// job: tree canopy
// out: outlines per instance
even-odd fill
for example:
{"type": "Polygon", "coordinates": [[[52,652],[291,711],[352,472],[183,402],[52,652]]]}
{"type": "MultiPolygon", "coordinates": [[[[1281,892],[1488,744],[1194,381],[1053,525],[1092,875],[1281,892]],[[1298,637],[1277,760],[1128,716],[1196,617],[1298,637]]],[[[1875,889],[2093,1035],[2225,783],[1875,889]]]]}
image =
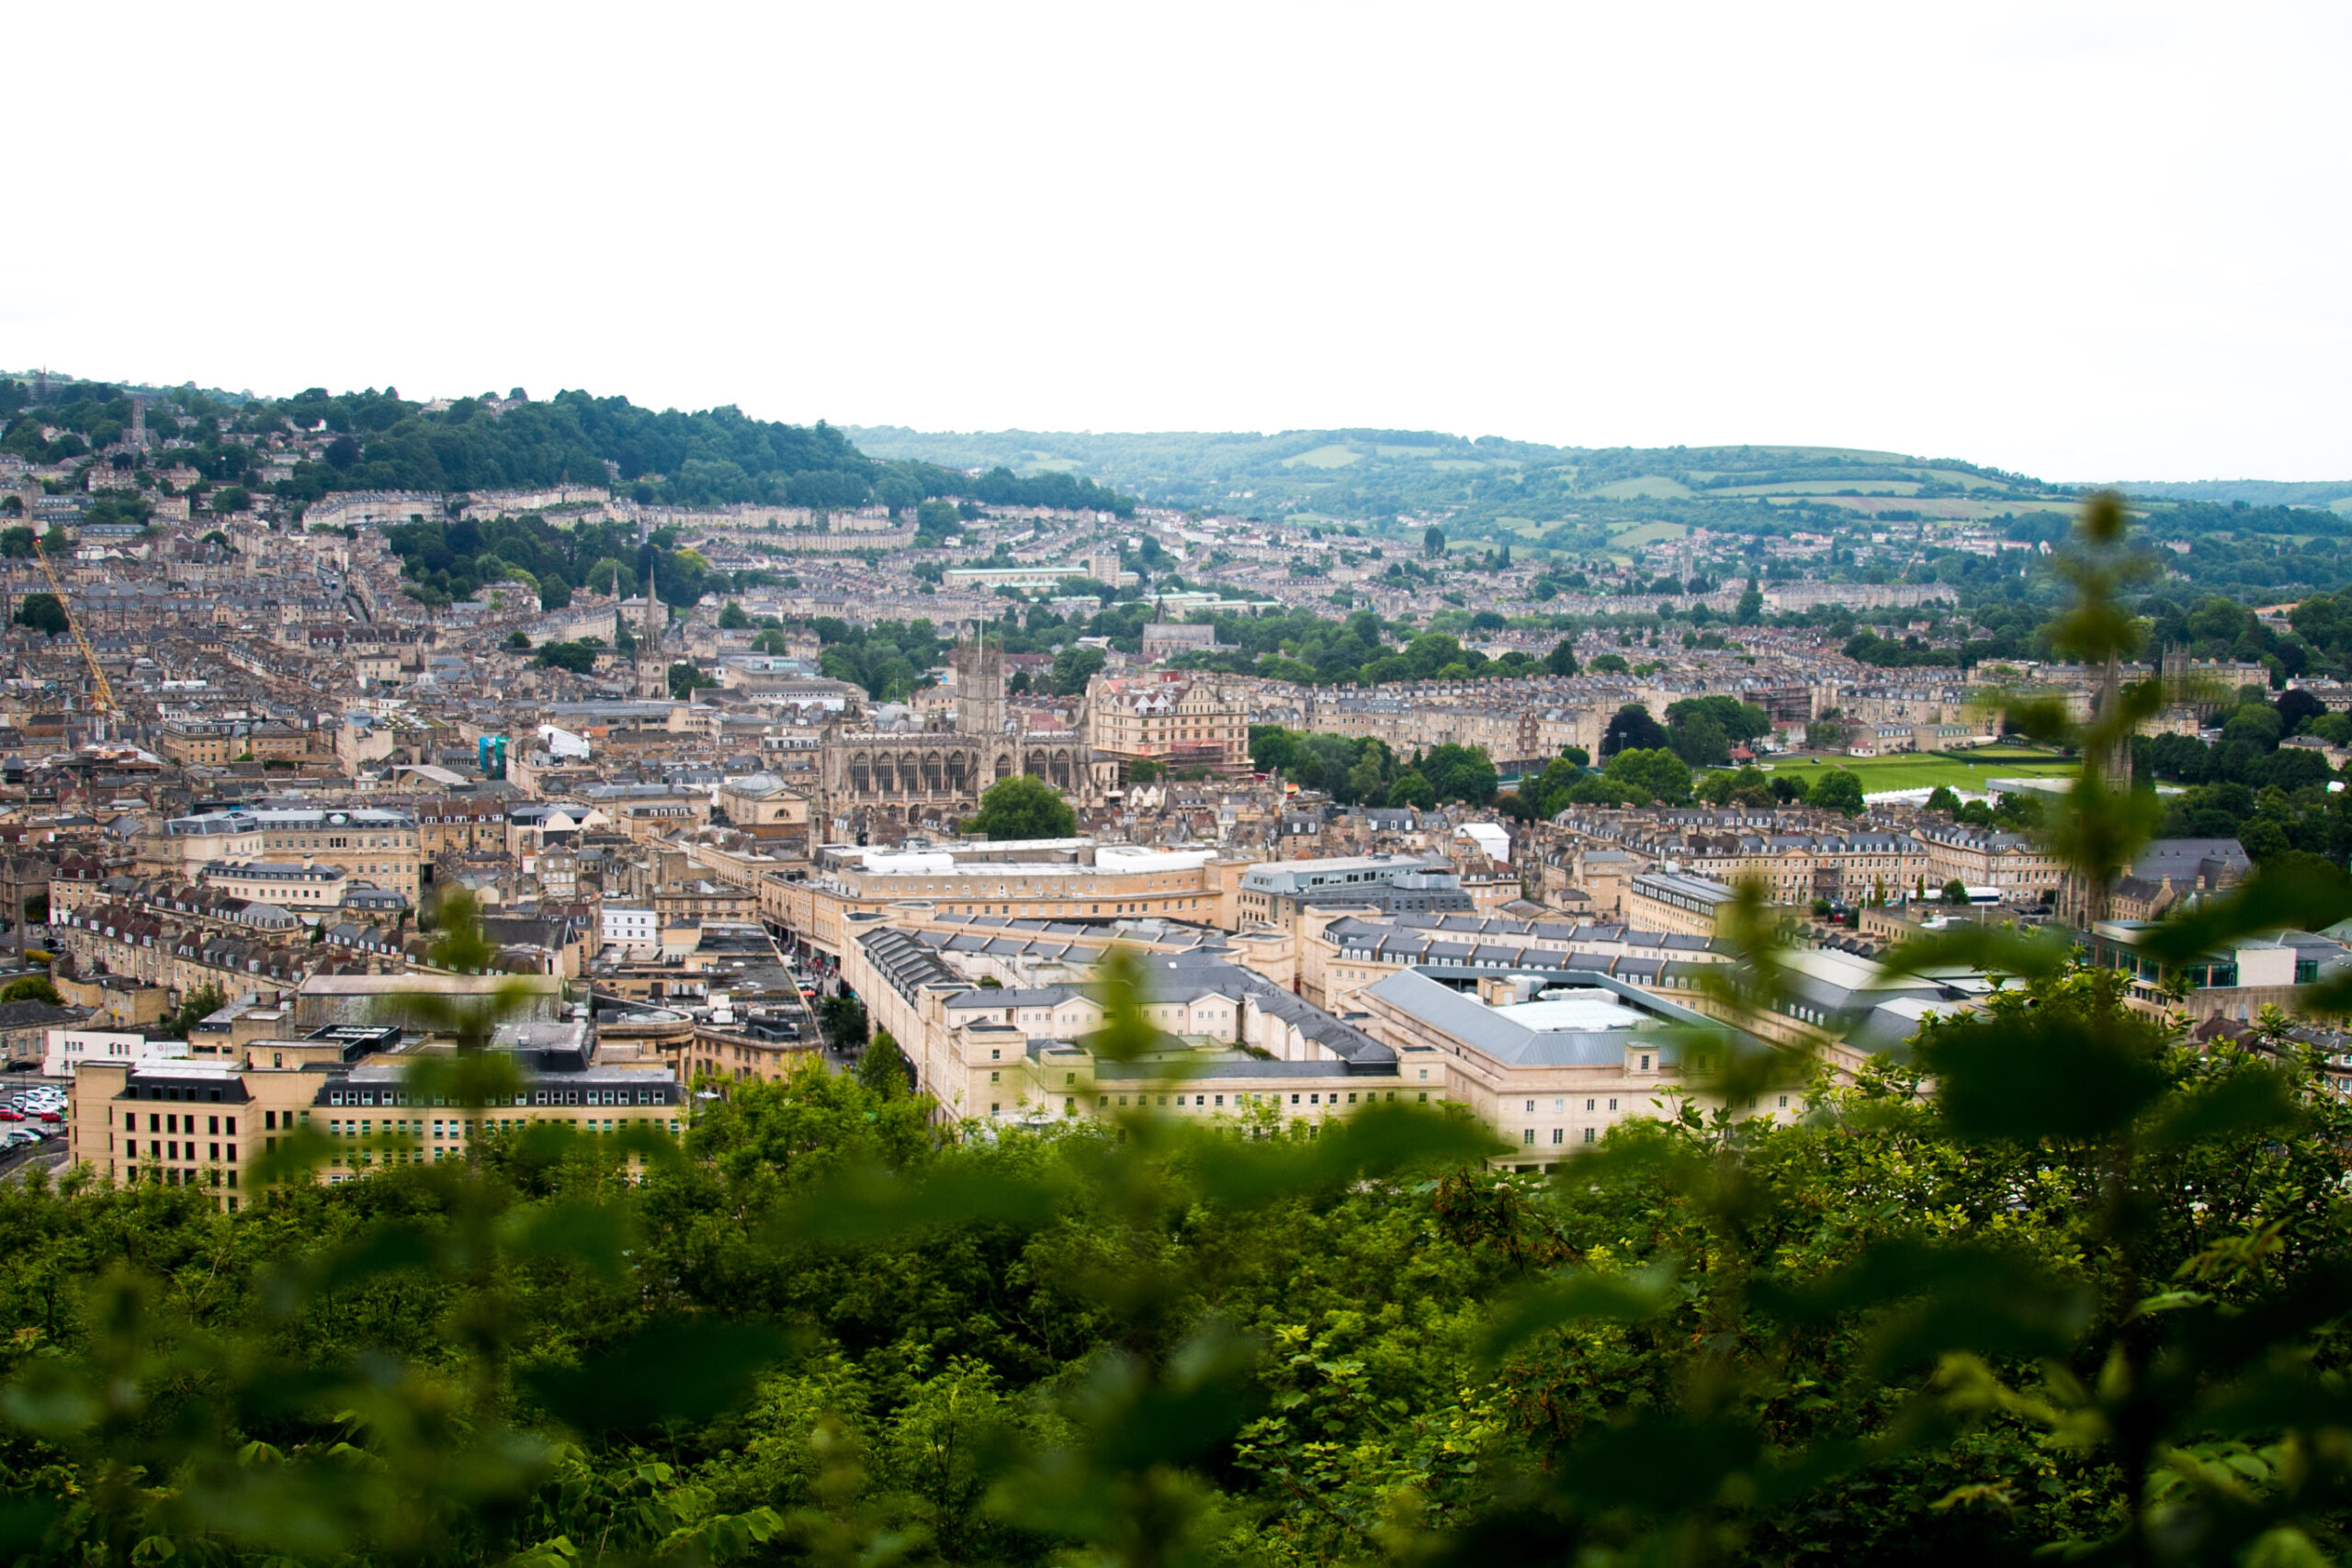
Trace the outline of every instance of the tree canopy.
{"type": "Polygon", "coordinates": [[[1607,758],[1623,750],[1653,750],[1670,747],[1669,734],[1652,716],[1645,706],[1637,702],[1623,705],[1611,720],[1604,733],[1600,748],[1602,756],[1607,758]]]}
{"type": "Polygon", "coordinates": [[[24,594],[11,620],[16,624],[22,625],[53,637],[69,630],[70,625],[66,611],[56,594],[43,592],[24,594]]]}
{"type": "Polygon", "coordinates": [[[992,784],[981,797],[978,814],[966,824],[966,829],[994,840],[1068,838],[1076,832],[1075,810],[1047,781],[1031,774],[1014,774],[992,784]]]}

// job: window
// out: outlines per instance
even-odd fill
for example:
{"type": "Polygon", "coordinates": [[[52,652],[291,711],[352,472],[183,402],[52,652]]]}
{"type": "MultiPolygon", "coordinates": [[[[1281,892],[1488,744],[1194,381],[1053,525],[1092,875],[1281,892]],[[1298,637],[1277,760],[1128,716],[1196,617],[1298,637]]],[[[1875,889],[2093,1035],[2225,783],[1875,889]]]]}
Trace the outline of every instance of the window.
{"type": "Polygon", "coordinates": [[[1594,1099],[1588,1098],[1586,1107],[1588,1112],[1593,1112],[1596,1109],[1596,1102],[1594,1099]]]}
{"type": "Polygon", "coordinates": [[[1535,1130],[1532,1128],[1523,1129],[1522,1137],[1522,1144],[1530,1145],[1533,1145],[1535,1141],[1535,1130]]]}
{"type": "Polygon", "coordinates": [[[1597,1136],[1596,1129],[1589,1127],[1583,1130],[1583,1142],[1588,1145],[1595,1143],[1597,1136]]]}
{"type": "Polygon", "coordinates": [[[1611,1098],[1609,1101],[1609,1110],[1611,1111],[1617,1111],[1619,1103],[1617,1098],[1611,1098]]]}
{"type": "Polygon", "coordinates": [[[1524,1110],[1527,1113],[1534,1113],[1536,1107],[1536,1101],[1531,1099],[1525,1101],[1524,1110]]]}

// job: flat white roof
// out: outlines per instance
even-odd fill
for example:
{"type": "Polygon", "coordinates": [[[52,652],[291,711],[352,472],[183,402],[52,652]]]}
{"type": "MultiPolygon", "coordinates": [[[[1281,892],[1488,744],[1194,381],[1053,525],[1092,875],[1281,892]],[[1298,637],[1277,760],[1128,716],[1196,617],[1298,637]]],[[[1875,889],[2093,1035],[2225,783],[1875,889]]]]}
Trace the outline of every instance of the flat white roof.
{"type": "Polygon", "coordinates": [[[1589,1032],[1634,1027],[1657,1021],[1654,1017],[1620,1001],[1612,992],[1598,988],[1575,988],[1560,996],[1490,1009],[1495,1015],[1537,1032],[1589,1032]]]}

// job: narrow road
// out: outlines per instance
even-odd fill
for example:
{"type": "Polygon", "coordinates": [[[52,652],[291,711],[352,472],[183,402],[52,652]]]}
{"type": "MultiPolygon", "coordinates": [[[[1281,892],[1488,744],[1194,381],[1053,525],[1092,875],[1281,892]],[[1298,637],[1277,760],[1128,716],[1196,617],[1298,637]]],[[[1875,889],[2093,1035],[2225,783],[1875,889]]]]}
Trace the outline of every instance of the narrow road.
{"type": "Polygon", "coordinates": [[[28,1156],[17,1158],[14,1164],[0,1172],[0,1183],[21,1182],[29,1170],[40,1168],[53,1175],[65,1165],[69,1156],[64,1147],[44,1146],[28,1156]]]}

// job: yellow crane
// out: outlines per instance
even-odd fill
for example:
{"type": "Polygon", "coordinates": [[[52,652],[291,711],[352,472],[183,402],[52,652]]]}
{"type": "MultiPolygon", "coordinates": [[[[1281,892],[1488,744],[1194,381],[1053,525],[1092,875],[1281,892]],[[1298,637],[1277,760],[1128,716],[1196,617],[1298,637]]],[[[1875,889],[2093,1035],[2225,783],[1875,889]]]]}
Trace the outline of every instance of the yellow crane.
{"type": "Polygon", "coordinates": [[[33,542],[33,553],[66,619],[68,627],[85,662],[94,683],[95,707],[118,723],[122,719],[122,714],[93,649],[78,623],[72,615],[67,596],[37,536],[33,542]]]}

